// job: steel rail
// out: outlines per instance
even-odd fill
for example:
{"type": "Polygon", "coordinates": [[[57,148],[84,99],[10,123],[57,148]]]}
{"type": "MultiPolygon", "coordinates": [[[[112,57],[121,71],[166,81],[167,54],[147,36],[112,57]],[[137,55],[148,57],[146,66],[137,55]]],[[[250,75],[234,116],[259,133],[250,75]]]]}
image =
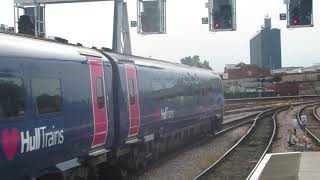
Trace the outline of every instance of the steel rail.
{"type": "MultiPolygon", "coordinates": [[[[189,149],[195,147],[197,147],[217,137],[221,136],[230,131],[236,128],[240,127],[249,123],[253,123],[254,119],[251,118],[256,116],[261,113],[254,113],[256,114],[251,114],[228,122],[223,124],[222,126],[222,130],[220,131],[219,131],[209,138],[203,141],[198,141],[197,143],[193,143],[185,147],[185,149],[189,149]]],[[[162,163],[167,160],[172,158],[177,155],[183,152],[185,152],[185,150],[178,150],[174,152],[173,152],[168,156],[165,158],[160,159],[160,163],[162,163]]],[[[135,174],[130,175],[134,177],[139,176],[136,174],[135,174]]],[[[157,165],[152,165],[152,167],[156,166],[157,165]]]]}
{"type": "Polygon", "coordinates": [[[250,101],[250,100],[255,101],[273,100],[288,100],[292,99],[309,98],[320,98],[320,96],[318,95],[305,95],[301,96],[284,96],[268,97],[264,97],[252,98],[248,98],[232,99],[225,99],[225,102],[235,102],[250,101]]]}
{"type": "Polygon", "coordinates": [[[317,109],[319,109],[320,108],[320,104],[319,106],[315,106],[314,110],[313,111],[313,115],[320,123],[320,118],[318,114],[317,113],[317,109]]]}
{"type": "MultiPolygon", "coordinates": [[[[210,171],[210,170],[215,168],[218,165],[222,163],[224,159],[240,145],[252,132],[253,130],[256,126],[256,122],[261,118],[266,117],[263,115],[265,115],[278,109],[280,109],[279,107],[275,107],[264,111],[258,114],[255,118],[251,127],[250,128],[242,138],[232,147],[216,161],[206,169],[200,173],[200,174],[193,178],[195,180],[199,179],[204,175],[210,171]]],[[[271,143],[273,138],[274,138],[275,131],[274,129],[272,136],[271,141],[270,139],[271,143]]],[[[268,143],[271,144],[270,142],[268,143]]],[[[283,108],[282,106],[281,108],[283,108]]],[[[266,152],[265,150],[264,152],[266,152]]]]}
{"type": "Polygon", "coordinates": [[[274,114],[272,118],[273,120],[273,128],[274,126],[272,136],[270,139],[269,143],[266,148],[258,162],[257,161],[256,165],[250,173],[246,179],[247,180],[249,180],[252,176],[256,170],[259,166],[259,165],[263,159],[270,148],[275,137],[276,132],[277,128],[277,122],[276,124],[277,118],[277,114],[278,116],[279,112],[283,111],[288,108],[290,107],[289,106],[285,107],[284,107],[279,110],[275,113],[274,114]]]}
{"type": "Polygon", "coordinates": [[[308,127],[303,127],[302,121],[301,118],[302,112],[307,108],[313,106],[319,105],[319,103],[312,103],[314,104],[310,104],[305,106],[299,110],[296,116],[296,118],[297,118],[301,128],[305,130],[308,135],[318,143],[316,144],[320,144],[320,138],[318,137],[313,133],[312,132],[308,127]]]}
{"type": "MultiPolygon", "coordinates": [[[[236,104],[237,106],[230,108],[224,112],[224,115],[228,115],[230,114],[243,112],[252,111],[250,110],[256,111],[260,110],[261,111],[265,110],[270,109],[270,105],[275,105],[272,107],[278,106],[276,107],[280,107],[284,106],[284,103],[280,104],[276,104],[280,102],[274,102],[275,104],[270,103],[266,105],[256,105],[252,104],[251,106],[247,106],[242,104],[241,106],[245,106],[246,107],[242,108],[239,109],[240,104],[236,104]]],[[[315,101],[311,100],[313,101],[297,102],[293,102],[289,104],[291,105],[299,105],[312,103],[316,103],[318,101],[315,101]]],[[[232,105],[236,105],[234,104],[229,104],[232,105]]],[[[226,110],[226,107],[225,108],[226,110]]]]}
{"type": "Polygon", "coordinates": [[[227,122],[222,124],[222,130],[217,132],[215,135],[219,135],[218,136],[223,134],[233,129],[244,125],[250,123],[254,121],[255,117],[259,114],[261,113],[259,112],[256,113],[244,116],[240,118],[236,119],[232,121],[227,122]]]}

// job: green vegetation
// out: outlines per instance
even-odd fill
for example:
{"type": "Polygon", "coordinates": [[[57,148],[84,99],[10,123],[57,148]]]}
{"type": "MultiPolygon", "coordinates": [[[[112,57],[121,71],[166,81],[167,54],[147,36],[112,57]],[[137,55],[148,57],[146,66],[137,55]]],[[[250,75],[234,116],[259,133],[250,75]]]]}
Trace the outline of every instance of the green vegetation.
{"type": "Polygon", "coordinates": [[[212,68],[210,66],[208,61],[204,60],[204,62],[202,63],[199,56],[197,55],[193,55],[195,56],[190,57],[192,56],[185,57],[180,60],[181,63],[187,65],[201,68],[206,69],[212,70],[212,68]]]}

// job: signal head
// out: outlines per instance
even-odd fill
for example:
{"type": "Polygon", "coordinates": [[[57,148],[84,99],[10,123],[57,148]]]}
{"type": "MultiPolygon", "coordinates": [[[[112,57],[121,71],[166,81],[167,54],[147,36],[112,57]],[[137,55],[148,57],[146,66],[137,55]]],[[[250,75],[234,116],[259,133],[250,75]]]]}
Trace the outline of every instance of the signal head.
{"type": "Polygon", "coordinates": [[[213,5],[209,7],[209,11],[210,21],[209,23],[210,27],[210,31],[232,31],[236,29],[236,25],[235,20],[236,22],[235,15],[236,11],[235,7],[235,0],[222,1],[220,0],[211,0],[213,5]]]}
{"type": "Polygon", "coordinates": [[[294,28],[297,27],[312,27],[313,25],[313,5],[313,0],[290,0],[287,11],[288,23],[288,27],[294,28]]]}

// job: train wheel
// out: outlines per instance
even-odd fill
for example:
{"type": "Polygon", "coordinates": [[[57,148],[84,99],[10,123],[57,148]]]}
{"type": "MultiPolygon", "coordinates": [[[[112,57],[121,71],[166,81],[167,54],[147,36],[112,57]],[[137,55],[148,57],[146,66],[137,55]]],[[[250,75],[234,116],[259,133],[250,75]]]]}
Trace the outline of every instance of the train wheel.
{"type": "Polygon", "coordinates": [[[113,166],[103,166],[105,167],[101,167],[99,171],[99,176],[98,180],[125,180],[127,176],[127,172],[119,167],[113,166]]]}
{"type": "Polygon", "coordinates": [[[44,175],[36,179],[39,180],[63,180],[63,175],[59,173],[55,173],[57,174],[50,174],[44,175]]]}

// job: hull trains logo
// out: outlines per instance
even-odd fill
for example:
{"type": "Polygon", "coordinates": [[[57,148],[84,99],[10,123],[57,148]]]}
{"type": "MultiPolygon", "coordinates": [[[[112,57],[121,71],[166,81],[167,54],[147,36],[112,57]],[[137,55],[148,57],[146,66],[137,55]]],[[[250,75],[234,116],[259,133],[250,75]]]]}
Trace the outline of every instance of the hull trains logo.
{"type": "Polygon", "coordinates": [[[173,110],[169,110],[169,107],[162,108],[158,107],[155,110],[156,119],[159,121],[164,120],[165,120],[169,119],[174,118],[174,112],[173,110]]]}
{"type": "Polygon", "coordinates": [[[169,108],[167,107],[163,108],[161,108],[161,120],[164,120],[174,118],[174,111],[173,110],[169,110],[169,108]]]}
{"type": "Polygon", "coordinates": [[[59,144],[63,144],[64,140],[64,131],[62,130],[55,130],[54,127],[50,130],[45,126],[37,128],[34,128],[34,130],[30,132],[29,130],[25,131],[21,131],[19,134],[19,130],[15,128],[9,129],[3,129],[1,133],[1,135],[2,149],[6,157],[9,161],[13,160],[18,151],[19,143],[20,145],[20,152],[21,154],[42,149],[51,147],[59,144]]]}

